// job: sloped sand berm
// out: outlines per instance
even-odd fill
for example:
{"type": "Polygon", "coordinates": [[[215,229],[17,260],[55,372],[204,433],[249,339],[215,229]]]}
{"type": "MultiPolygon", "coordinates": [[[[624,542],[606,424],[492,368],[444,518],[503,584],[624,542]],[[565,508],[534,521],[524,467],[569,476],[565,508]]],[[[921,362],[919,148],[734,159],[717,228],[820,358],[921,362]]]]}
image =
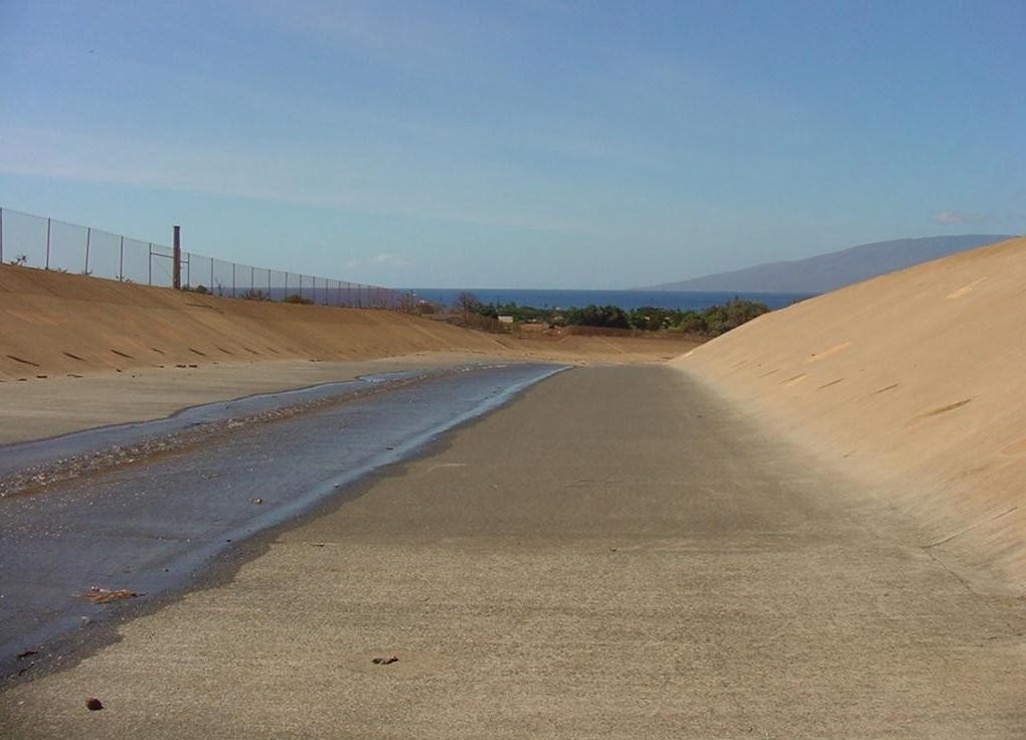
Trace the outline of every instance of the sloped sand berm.
{"type": "Polygon", "coordinates": [[[445,350],[496,352],[504,349],[494,338],[392,311],[355,310],[227,299],[10,266],[0,266],[0,380],[104,371],[159,365],[222,363],[290,359],[348,360],[445,350]]]}
{"type": "Polygon", "coordinates": [[[697,344],[685,338],[671,341],[629,337],[592,337],[580,336],[519,338],[472,331],[416,316],[389,311],[350,309],[229,299],[0,264],[0,382],[102,375],[142,368],[246,364],[286,360],[352,361],[406,356],[424,353],[448,353],[585,363],[622,363],[663,361],[697,344]]]}
{"type": "Polygon", "coordinates": [[[1026,594],[1026,238],[1018,238],[876,278],[766,315],[671,362],[676,367],[713,386],[818,455],[868,484],[877,504],[909,514],[920,534],[922,546],[967,576],[979,588],[1026,594]]]}

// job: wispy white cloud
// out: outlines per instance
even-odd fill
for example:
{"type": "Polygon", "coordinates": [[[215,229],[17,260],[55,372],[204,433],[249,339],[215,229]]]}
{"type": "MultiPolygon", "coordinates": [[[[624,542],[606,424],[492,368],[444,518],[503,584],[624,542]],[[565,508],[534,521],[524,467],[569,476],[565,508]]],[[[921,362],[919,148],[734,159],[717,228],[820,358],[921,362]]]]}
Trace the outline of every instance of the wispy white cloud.
{"type": "Polygon", "coordinates": [[[967,223],[978,223],[988,220],[987,214],[972,214],[956,211],[941,211],[932,214],[932,219],[938,223],[948,225],[967,223]]]}
{"type": "Polygon", "coordinates": [[[370,267],[379,268],[386,268],[407,269],[415,267],[415,263],[405,258],[392,254],[384,253],[369,257],[348,261],[345,265],[347,269],[354,270],[362,269],[370,267]]]}
{"type": "Polygon", "coordinates": [[[0,173],[74,181],[156,188],[347,210],[362,214],[515,229],[528,229],[588,237],[609,232],[580,213],[568,215],[567,209],[542,198],[512,198],[497,202],[491,196],[504,185],[501,175],[488,177],[455,167],[439,172],[432,158],[402,157],[400,152],[358,156],[349,152],[320,154],[299,149],[272,152],[230,148],[219,143],[117,138],[95,132],[77,132],[0,128],[0,173]]]}
{"type": "Polygon", "coordinates": [[[501,26],[503,19],[487,10],[487,5],[481,6],[482,10],[452,7],[444,3],[398,2],[383,3],[376,0],[353,0],[343,3],[332,0],[302,0],[286,4],[264,0],[228,0],[236,5],[238,12],[261,18],[268,27],[331,49],[335,52],[388,68],[415,69],[439,65],[466,68],[465,61],[469,54],[481,60],[496,54],[495,43],[508,29],[501,26]]]}

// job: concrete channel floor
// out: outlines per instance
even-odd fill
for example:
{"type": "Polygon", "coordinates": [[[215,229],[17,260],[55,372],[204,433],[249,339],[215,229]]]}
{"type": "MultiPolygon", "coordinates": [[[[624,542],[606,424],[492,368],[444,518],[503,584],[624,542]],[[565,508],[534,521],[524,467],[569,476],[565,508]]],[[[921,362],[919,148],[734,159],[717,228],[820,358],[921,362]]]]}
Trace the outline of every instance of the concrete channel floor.
{"type": "Polygon", "coordinates": [[[888,520],[845,482],[766,434],[748,419],[667,367],[637,366],[576,368],[532,388],[509,406],[453,434],[427,454],[361,484],[358,497],[274,537],[265,553],[241,566],[230,583],[191,592],[162,610],[123,624],[119,640],[65,670],[14,686],[0,695],[0,738],[51,738],[1018,738],[1026,736],[1026,625],[1021,603],[978,595],[926,551],[904,544],[902,525],[888,520]],[[88,697],[100,698],[103,711],[86,710],[88,697]]]}

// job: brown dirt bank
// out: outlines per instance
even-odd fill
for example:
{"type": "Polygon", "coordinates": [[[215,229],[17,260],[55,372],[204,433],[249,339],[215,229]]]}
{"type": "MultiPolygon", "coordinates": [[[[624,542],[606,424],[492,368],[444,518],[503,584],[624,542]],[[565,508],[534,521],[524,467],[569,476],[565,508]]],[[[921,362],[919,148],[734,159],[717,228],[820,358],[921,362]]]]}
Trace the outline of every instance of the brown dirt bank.
{"type": "Polygon", "coordinates": [[[668,359],[696,342],[652,340],[632,337],[578,337],[521,339],[509,336],[487,334],[391,311],[336,308],[229,299],[19,267],[0,265],[0,381],[34,379],[42,375],[78,375],[151,367],[293,359],[335,361],[362,360],[427,352],[452,352],[553,359],[562,361],[647,362],[668,359]]]}
{"type": "Polygon", "coordinates": [[[350,360],[443,350],[501,352],[503,348],[490,337],[388,311],[331,308],[228,299],[36,270],[5,266],[0,269],[0,314],[3,318],[0,339],[0,380],[49,374],[75,374],[165,365],[289,359],[350,360]]]}
{"type": "Polygon", "coordinates": [[[922,531],[921,545],[977,580],[977,586],[1026,591],[1026,417],[1026,334],[1022,324],[1026,311],[1026,238],[1019,238],[893,273],[766,315],[672,362],[676,367],[715,386],[816,451],[823,458],[869,484],[879,493],[879,503],[910,515],[922,531]]]}

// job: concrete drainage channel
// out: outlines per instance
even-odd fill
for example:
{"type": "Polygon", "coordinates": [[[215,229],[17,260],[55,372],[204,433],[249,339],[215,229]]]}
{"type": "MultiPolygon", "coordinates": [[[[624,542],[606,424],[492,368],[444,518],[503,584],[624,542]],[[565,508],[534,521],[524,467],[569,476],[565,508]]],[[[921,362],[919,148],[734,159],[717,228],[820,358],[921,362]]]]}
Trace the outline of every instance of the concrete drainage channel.
{"type": "Polygon", "coordinates": [[[394,374],[198,407],[159,421],[110,427],[53,439],[0,448],[0,475],[10,482],[28,467],[46,483],[45,488],[0,498],[0,679],[11,679],[58,660],[59,646],[88,641],[89,632],[167,594],[185,588],[217,559],[243,540],[306,513],[372,471],[410,457],[441,434],[501,406],[527,387],[567,368],[559,365],[512,364],[462,367],[444,372],[394,374]],[[46,472],[74,460],[102,460],[113,449],[138,451],[138,457],[76,471],[73,466],[46,482],[46,472]]]}

